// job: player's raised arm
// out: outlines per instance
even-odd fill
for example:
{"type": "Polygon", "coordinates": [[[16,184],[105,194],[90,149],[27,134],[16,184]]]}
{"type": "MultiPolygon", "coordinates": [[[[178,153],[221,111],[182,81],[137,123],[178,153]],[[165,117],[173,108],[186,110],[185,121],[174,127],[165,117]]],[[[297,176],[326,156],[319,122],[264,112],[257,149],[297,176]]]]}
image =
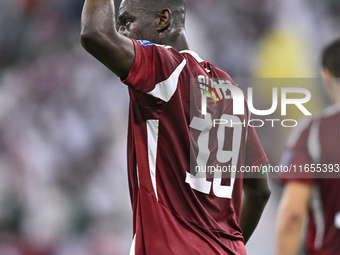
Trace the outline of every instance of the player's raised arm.
{"type": "Polygon", "coordinates": [[[116,31],[115,18],[115,8],[113,0],[86,0],[83,8],[81,20],[81,43],[85,49],[118,76],[122,78],[126,78],[134,62],[135,55],[133,42],[125,36],[121,35],[116,31]]]}
{"type": "Polygon", "coordinates": [[[268,180],[268,176],[262,177],[258,177],[255,175],[262,175],[259,173],[255,173],[253,178],[245,178],[243,182],[243,188],[244,194],[242,204],[241,216],[240,225],[243,232],[243,236],[246,244],[256,227],[271,193],[268,180]]]}

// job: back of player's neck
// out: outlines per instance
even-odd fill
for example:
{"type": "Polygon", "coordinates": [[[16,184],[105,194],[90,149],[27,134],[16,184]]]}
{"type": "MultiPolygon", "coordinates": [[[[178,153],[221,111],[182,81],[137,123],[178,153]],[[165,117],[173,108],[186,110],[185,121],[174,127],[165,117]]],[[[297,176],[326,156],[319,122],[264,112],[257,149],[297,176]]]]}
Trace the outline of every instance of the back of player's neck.
{"type": "Polygon", "coordinates": [[[178,51],[187,50],[189,50],[189,46],[187,42],[185,37],[181,38],[179,36],[178,40],[175,41],[173,45],[170,45],[178,51]]]}

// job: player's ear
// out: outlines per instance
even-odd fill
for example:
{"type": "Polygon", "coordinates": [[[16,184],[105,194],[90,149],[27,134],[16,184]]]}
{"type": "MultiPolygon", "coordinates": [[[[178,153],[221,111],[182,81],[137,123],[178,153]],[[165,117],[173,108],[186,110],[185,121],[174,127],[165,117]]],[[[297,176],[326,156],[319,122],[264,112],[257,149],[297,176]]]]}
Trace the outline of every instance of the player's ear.
{"type": "Polygon", "coordinates": [[[157,15],[157,30],[158,32],[162,32],[167,29],[170,25],[171,21],[171,11],[169,9],[165,8],[166,9],[162,9],[157,15]]]}
{"type": "Polygon", "coordinates": [[[334,100],[333,95],[334,97],[334,75],[330,72],[328,68],[323,67],[321,70],[321,75],[323,79],[323,83],[322,83],[326,90],[328,94],[332,101],[334,100]]]}
{"type": "Polygon", "coordinates": [[[331,72],[330,72],[328,68],[324,67],[321,69],[321,72],[322,78],[327,78],[325,79],[330,78],[334,78],[334,77],[331,72]]]}

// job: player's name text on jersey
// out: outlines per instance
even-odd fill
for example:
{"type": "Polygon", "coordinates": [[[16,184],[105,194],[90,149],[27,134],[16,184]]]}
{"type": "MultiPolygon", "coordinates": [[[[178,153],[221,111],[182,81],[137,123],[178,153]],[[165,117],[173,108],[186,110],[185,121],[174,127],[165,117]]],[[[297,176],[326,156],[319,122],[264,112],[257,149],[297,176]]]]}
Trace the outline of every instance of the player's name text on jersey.
{"type": "MultiPolygon", "coordinates": [[[[245,106],[244,102],[245,96],[241,88],[232,83],[232,81],[227,79],[214,79],[199,75],[195,80],[201,90],[202,99],[201,102],[201,111],[202,115],[207,115],[207,100],[212,100],[216,101],[214,97],[218,98],[218,100],[227,99],[233,99],[233,115],[241,115],[245,114],[245,106]]],[[[261,110],[255,108],[253,98],[254,93],[252,87],[247,87],[247,99],[249,111],[253,114],[260,116],[267,116],[273,114],[277,110],[279,97],[281,101],[281,116],[287,116],[287,105],[295,105],[304,115],[308,116],[312,115],[303,104],[309,102],[311,98],[311,92],[305,88],[291,87],[281,87],[281,96],[279,96],[277,87],[272,87],[272,104],[269,109],[261,110]],[[288,98],[288,94],[300,95],[297,98],[288,98]]]]}

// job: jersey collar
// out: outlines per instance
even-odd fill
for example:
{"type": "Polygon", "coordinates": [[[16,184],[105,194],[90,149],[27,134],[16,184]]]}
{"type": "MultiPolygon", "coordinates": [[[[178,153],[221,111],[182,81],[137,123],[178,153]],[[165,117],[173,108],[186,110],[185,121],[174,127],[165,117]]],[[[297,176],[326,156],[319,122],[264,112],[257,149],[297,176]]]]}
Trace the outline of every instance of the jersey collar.
{"type": "Polygon", "coordinates": [[[183,50],[179,52],[182,53],[187,53],[191,55],[200,63],[204,61],[205,60],[201,59],[197,53],[193,51],[189,50],[183,50]]]}

